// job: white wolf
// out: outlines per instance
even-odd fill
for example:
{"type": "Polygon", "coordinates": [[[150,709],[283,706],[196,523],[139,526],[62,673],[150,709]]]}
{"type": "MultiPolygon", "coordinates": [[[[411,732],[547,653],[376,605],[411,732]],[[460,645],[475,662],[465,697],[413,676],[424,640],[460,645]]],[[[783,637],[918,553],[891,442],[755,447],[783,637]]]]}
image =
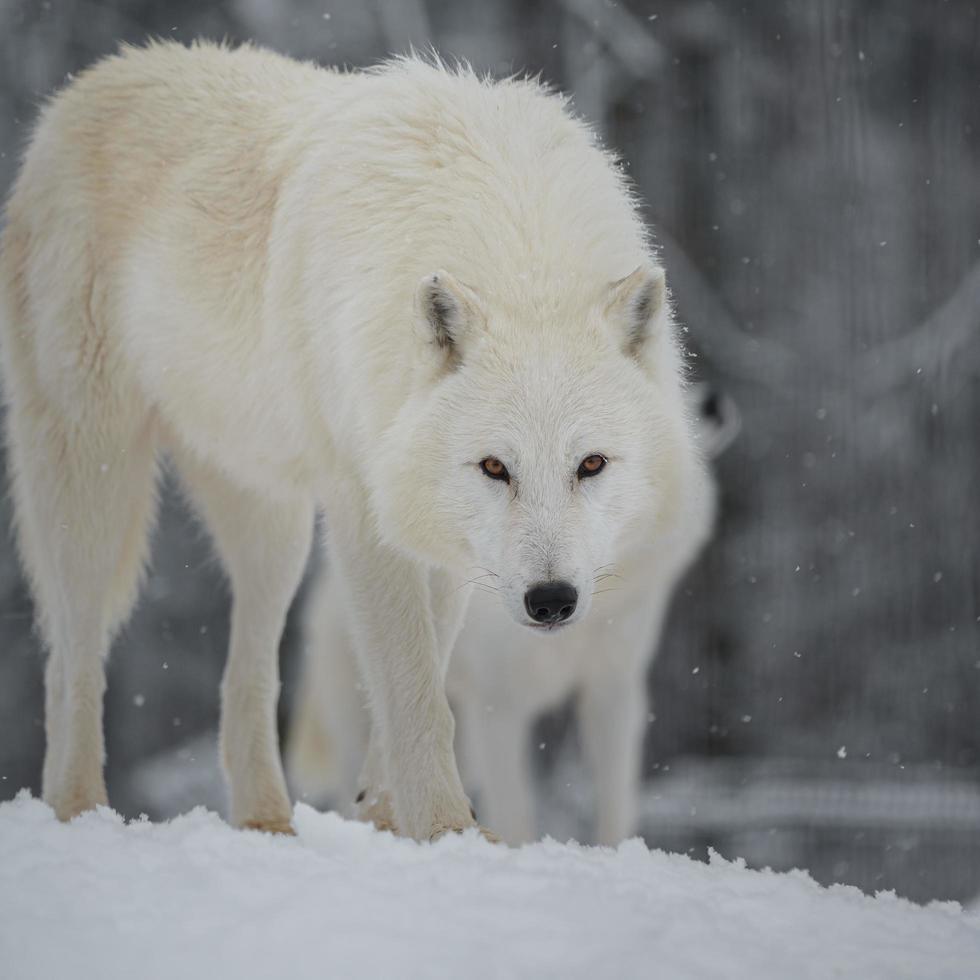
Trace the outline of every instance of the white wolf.
{"type": "Polygon", "coordinates": [[[335,73],[252,48],[158,44],[121,52],[79,76],[44,109],[8,205],[0,278],[7,435],[19,542],[47,643],[45,797],[63,819],[104,801],[102,711],[106,649],[135,600],[153,513],[157,456],[168,453],[214,539],[234,589],[230,649],[222,690],[221,744],[234,823],[288,833],[291,813],[275,735],[278,639],[310,546],[316,506],[324,507],[340,584],[366,678],[373,722],[362,805],[406,834],[423,840],[475,824],[453,757],[454,722],[444,687],[447,663],[479,566],[496,572],[500,600],[517,623],[543,633],[587,617],[598,575],[638,533],[671,532],[697,511],[702,467],[684,408],[681,356],[671,327],[664,280],[620,169],[560,99],[530,80],[492,81],[408,58],[365,73],[335,73]]]}
{"type": "MultiPolygon", "coordinates": [[[[714,523],[716,493],[712,480],[710,493],[700,496],[701,506],[673,531],[627,545],[615,567],[601,574],[594,614],[583,624],[544,640],[517,625],[500,608],[493,574],[477,576],[478,589],[471,602],[448,669],[447,688],[458,719],[463,784],[478,793],[481,818],[511,845],[537,838],[530,756],[532,727],[543,712],[574,696],[580,738],[596,791],[596,841],[614,845],[636,831],[642,746],[648,712],[646,673],[657,646],[674,588],[709,537],[714,523]]],[[[342,806],[353,800],[367,743],[368,723],[357,667],[346,610],[337,578],[323,570],[313,580],[304,617],[304,661],[300,688],[287,742],[287,773],[294,788],[306,798],[342,806]]],[[[701,383],[686,390],[702,452],[711,459],[720,454],[737,434],[740,424],[736,406],[709,384],[701,383]]]]}

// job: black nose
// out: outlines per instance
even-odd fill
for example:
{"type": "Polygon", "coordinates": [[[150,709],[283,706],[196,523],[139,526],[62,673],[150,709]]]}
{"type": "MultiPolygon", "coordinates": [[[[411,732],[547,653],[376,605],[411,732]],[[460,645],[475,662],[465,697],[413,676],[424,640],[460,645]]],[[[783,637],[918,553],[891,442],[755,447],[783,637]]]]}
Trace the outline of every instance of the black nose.
{"type": "Polygon", "coordinates": [[[566,620],[574,613],[577,602],[577,591],[570,583],[561,581],[536,584],[527,591],[524,598],[525,606],[529,616],[538,623],[550,624],[566,620]]]}

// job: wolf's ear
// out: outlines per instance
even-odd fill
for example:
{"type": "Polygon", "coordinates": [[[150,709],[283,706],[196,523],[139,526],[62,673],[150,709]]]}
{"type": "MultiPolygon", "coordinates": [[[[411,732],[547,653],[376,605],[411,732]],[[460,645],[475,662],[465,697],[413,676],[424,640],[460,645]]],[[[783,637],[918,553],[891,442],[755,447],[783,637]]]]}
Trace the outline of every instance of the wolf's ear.
{"type": "Polygon", "coordinates": [[[630,357],[639,358],[649,341],[665,330],[668,316],[665,276],[662,268],[651,263],[641,265],[629,275],[609,286],[606,315],[618,334],[623,351],[630,357]]]}
{"type": "Polygon", "coordinates": [[[459,365],[468,336],[485,325],[486,319],[480,300],[473,290],[442,269],[422,279],[416,293],[416,312],[429,341],[442,353],[448,366],[454,368],[459,365]]]}

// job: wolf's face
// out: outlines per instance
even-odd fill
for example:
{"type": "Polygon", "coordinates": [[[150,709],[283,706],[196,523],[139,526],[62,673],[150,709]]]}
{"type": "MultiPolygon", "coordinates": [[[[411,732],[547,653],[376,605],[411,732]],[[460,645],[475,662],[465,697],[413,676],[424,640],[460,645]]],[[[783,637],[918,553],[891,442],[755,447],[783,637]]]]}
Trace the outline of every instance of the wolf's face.
{"type": "Polygon", "coordinates": [[[623,538],[656,512],[662,491],[650,477],[656,473],[663,426],[650,386],[615,353],[605,358],[597,352],[505,352],[489,348],[459,379],[459,395],[441,421],[451,463],[439,491],[442,509],[452,512],[473,556],[473,579],[484,588],[496,589],[514,620],[532,627],[550,629],[578,620],[588,612],[593,594],[604,580],[614,586],[614,566],[623,538]]]}
{"type": "MultiPolygon", "coordinates": [[[[383,478],[386,486],[400,488],[399,500],[383,494],[381,510],[398,521],[398,538],[424,557],[453,564],[478,587],[496,592],[516,623],[549,631],[584,618],[595,593],[615,586],[615,564],[622,549],[637,534],[649,537],[654,527],[678,509],[678,491],[689,466],[696,466],[676,376],[663,371],[667,384],[647,370],[630,344],[646,342],[646,334],[631,330],[630,310],[639,314],[645,332],[658,312],[650,295],[619,297],[626,307],[625,336],[607,322],[609,302],[592,311],[592,319],[575,333],[511,330],[497,318],[478,331],[467,320],[479,315],[476,297],[441,273],[434,294],[421,302],[435,331],[445,325],[447,368],[439,373],[431,390],[410,405],[386,441],[384,456],[398,465],[383,478]],[[461,331],[472,331],[463,344],[461,331]]],[[[638,291],[659,287],[662,306],[662,278],[629,284],[638,291]]]]}

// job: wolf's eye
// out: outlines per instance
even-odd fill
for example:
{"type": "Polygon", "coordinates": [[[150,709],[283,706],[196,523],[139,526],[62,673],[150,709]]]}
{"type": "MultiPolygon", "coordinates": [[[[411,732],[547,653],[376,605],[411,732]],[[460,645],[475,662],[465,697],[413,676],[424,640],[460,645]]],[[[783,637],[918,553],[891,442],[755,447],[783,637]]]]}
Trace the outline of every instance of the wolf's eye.
{"type": "Polygon", "coordinates": [[[480,468],[484,474],[491,479],[504,481],[509,484],[510,480],[509,472],[501,461],[493,457],[487,457],[480,462],[480,468]]]}
{"type": "Polygon", "coordinates": [[[594,476],[603,470],[607,462],[606,458],[599,454],[594,454],[584,458],[578,468],[577,475],[579,479],[594,476]]]}

